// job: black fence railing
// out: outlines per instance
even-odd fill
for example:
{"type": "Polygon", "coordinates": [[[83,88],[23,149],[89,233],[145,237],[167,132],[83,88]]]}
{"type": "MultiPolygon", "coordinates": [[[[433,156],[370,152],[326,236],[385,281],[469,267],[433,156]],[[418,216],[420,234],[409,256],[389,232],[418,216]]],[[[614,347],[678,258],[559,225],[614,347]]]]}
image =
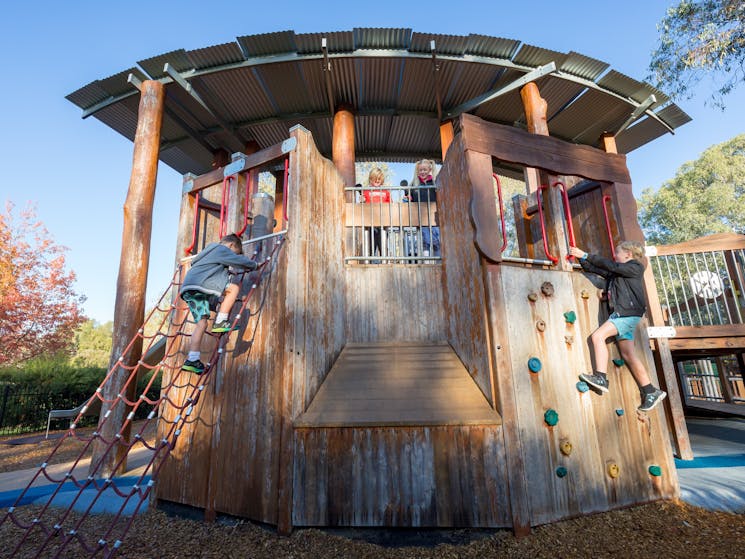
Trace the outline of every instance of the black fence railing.
{"type": "MultiPolygon", "coordinates": [[[[10,384],[0,385],[0,436],[44,430],[47,425],[48,414],[53,409],[73,409],[89,398],[90,394],[80,393],[76,391],[65,391],[67,392],[33,390],[28,387],[10,384]]],[[[86,418],[91,424],[95,424],[96,418],[86,418]]]]}

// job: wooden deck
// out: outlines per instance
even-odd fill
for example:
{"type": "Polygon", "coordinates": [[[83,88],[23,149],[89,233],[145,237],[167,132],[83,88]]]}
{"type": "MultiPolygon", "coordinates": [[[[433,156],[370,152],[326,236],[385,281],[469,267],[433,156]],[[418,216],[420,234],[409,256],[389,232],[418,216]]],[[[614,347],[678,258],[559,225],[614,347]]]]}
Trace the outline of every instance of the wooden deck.
{"type": "Polygon", "coordinates": [[[295,421],[295,427],[420,426],[425,425],[500,425],[500,415],[492,408],[451,347],[446,342],[429,344],[417,343],[387,343],[347,344],[306,412],[295,421]]]}

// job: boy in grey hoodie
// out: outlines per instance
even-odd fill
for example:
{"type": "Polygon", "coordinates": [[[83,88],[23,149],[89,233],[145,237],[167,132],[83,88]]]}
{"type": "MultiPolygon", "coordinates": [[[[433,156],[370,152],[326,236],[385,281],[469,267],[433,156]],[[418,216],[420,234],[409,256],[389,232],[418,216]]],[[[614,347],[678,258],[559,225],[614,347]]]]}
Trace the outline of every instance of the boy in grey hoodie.
{"type": "Polygon", "coordinates": [[[191,268],[187,273],[179,292],[180,296],[188,305],[196,324],[190,340],[189,352],[182,369],[200,374],[204,372],[205,366],[200,359],[201,341],[207,326],[207,320],[210,316],[210,301],[224,294],[224,298],[220,306],[211,331],[216,334],[231,331],[231,326],[228,317],[240,291],[240,286],[236,283],[229,282],[229,268],[233,267],[248,270],[254,270],[258,267],[256,262],[242,255],[242,242],[236,234],[224,236],[218,243],[210,243],[193,259],[191,268]]]}

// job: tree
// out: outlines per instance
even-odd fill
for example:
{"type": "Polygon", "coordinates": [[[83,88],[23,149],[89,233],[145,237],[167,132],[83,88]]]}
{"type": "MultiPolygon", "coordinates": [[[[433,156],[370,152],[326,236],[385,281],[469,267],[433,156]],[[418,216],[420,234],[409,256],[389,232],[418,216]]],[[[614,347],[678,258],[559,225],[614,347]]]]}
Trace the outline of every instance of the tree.
{"type": "Polygon", "coordinates": [[[94,320],[87,320],[75,331],[75,352],[71,361],[73,365],[87,367],[99,367],[106,368],[108,367],[112,345],[113,323],[110,321],[103,324],[99,324],[94,320]]]}
{"type": "Polygon", "coordinates": [[[76,276],[72,271],[66,271],[64,254],[65,248],[55,244],[43,224],[36,219],[34,209],[29,206],[16,220],[13,203],[7,202],[4,213],[0,213],[0,365],[19,363],[40,355],[70,352],[73,344],[73,332],[84,320],[81,308],[84,298],[76,294],[71,286],[76,276]]]}
{"type": "Polygon", "coordinates": [[[645,189],[639,201],[639,219],[649,241],[658,244],[671,244],[693,239],[705,235],[723,232],[745,233],[745,133],[726,142],[708,148],[697,161],[685,163],[671,180],[666,182],[659,190],[645,189]]]}
{"type": "Polygon", "coordinates": [[[650,62],[650,70],[659,87],[671,92],[674,97],[691,96],[690,89],[706,76],[722,80],[712,98],[716,106],[723,108],[723,97],[745,79],[745,3],[741,0],[681,0],[678,4],[668,9],[665,16],[658,26],[660,33],[659,42],[650,62]]]}

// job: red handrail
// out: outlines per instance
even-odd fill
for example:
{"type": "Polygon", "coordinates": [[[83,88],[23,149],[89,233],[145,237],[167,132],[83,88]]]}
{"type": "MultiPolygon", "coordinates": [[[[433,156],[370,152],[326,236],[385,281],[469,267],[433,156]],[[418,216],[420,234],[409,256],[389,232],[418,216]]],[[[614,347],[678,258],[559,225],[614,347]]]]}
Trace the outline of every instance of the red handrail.
{"type": "MultiPolygon", "coordinates": [[[[573,229],[572,218],[567,189],[565,184],[561,181],[555,181],[552,185],[553,188],[559,185],[562,193],[563,206],[569,235],[569,247],[576,247],[576,243],[573,229]]],[[[572,255],[567,255],[567,260],[570,260],[574,258],[572,255]]]]}
{"type": "Polygon", "coordinates": [[[240,231],[235,233],[240,237],[242,236],[246,229],[248,224],[248,219],[250,202],[253,195],[253,185],[252,178],[253,174],[250,169],[246,174],[246,193],[245,198],[244,219],[244,223],[243,227],[240,231]]]}
{"type": "Polygon", "coordinates": [[[508,243],[507,239],[505,223],[503,202],[500,179],[496,173],[492,175],[496,182],[497,186],[498,197],[500,214],[501,228],[503,240],[503,243],[500,249],[500,253],[504,252],[506,248],[508,243]]]}
{"type": "Polygon", "coordinates": [[[192,241],[190,246],[185,249],[185,255],[191,254],[196,244],[197,234],[197,226],[199,211],[199,200],[200,194],[198,191],[195,196],[195,209],[193,222],[192,235],[192,241]]]}
{"type": "Polygon", "coordinates": [[[283,215],[285,223],[289,222],[287,212],[287,198],[288,188],[289,166],[289,157],[285,159],[284,168],[283,194],[283,215]]]}
{"type": "Polygon", "coordinates": [[[612,236],[609,218],[606,202],[612,200],[612,197],[609,195],[605,195],[602,197],[602,201],[606,230],[608,237],[612,254],[615,254],[615,248],[612,236]]]}
{"type": "Polygon", "coordinates": [[[536,196],[541,230],[543,243],[543,247],[547,258],[554,264],[558,263],[558,258],[552,255],[549,251],[547,243],[546,231],[541,199],[541,191],[549,188],[549,185],[541,185],[536,192],[536,196]]]}

